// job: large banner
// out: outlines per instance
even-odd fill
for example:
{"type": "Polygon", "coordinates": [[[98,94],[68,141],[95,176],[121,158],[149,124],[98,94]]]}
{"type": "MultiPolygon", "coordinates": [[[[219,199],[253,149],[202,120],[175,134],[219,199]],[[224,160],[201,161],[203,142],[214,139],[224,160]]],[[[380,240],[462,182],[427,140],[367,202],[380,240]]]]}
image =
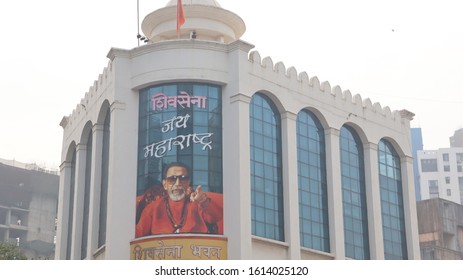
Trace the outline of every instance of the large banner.
{"type": "MultiPolygon", "coordinates": [[[[223,234],[222,160],[222,122],[221,87],[214,85],[191,83],[178,83],[150,87],[140,91],[138,166],[135,236],[138,250],[143,247],[142,239],[149,240],[145,237],[153,236],[159,244],[165,244],[172,242],[172,238],[184,238],[183,244],[196,234],[202,235],[202,246],[207,246],[207,236],[216,237],[223,234]]],[[[226,251],[225,247],[219,251],[226,251]]]]}

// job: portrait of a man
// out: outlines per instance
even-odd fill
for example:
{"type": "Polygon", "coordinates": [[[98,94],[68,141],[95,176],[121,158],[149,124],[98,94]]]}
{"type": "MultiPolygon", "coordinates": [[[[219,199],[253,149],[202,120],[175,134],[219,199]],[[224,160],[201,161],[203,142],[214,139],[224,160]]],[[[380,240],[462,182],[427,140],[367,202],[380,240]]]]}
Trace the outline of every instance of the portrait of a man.
{"type": "Polygon", "coordinates": [[[136,227],[136,237],[164,234],[189,233],[216,234],[223,234],[223,197],[221,193],[204,192],[202,186],[192,187],[190,170],[188,166],[179,162],[174,162],[169,164],[164,168],[161,193],[151,197],[151,201],[144,201],[143,209],[137,209],[139,215],[136,227]]]}

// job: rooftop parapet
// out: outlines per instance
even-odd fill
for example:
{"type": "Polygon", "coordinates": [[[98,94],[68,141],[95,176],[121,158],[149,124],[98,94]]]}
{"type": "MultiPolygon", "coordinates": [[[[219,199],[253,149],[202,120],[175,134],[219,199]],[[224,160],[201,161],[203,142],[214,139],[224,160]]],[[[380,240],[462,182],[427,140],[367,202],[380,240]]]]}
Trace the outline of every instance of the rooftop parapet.
{"type": "Polygon", "coordinates": [[[415,115],[411,112],[406,110],[392,111],[388,106],[382,107],[380,103],[373,103],[369,98],[363,99],[360,94],[355,94],[354,97],[348,89],[343,91],[339,85],[332,87],[328,81],[320,82],[317,76],[310,77],[306,72],[297,73],[296,69],[293,67],[286,68],[283,62],[278,62],[274,64],[270,57],[265,57],[262,59],[258,51],[251,51],[249,54],[249,60],[254,66],[254,70],[265,72],[266,75],[279,77],[279,78],[287,80],[286,84],[298,85],[302,92],[318,92],[323,94],[329,94],[335,98],[335,102],[343,101],[344,102],[348,102],[356,106],[359,111],[367,110],[371,112],[380,114],[392,120],[405,119],[411,121],[415,115]]]}

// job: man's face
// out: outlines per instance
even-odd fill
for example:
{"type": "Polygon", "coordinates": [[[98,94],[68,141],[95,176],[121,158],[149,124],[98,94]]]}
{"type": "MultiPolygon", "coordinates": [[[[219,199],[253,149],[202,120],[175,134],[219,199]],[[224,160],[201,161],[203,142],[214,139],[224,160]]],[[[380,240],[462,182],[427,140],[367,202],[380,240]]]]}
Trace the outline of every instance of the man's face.
{"type": "Polygon", "coordinates": [[[188,195],[188,191],[190,187],[190,178],[187,169],[183,167],[177,166],[173,166],[168,169],[166,173],[166,177],[163,181],[163,186],[167,193],[170,198],[174,201],[179,201],[183,199],[188,195]]]}

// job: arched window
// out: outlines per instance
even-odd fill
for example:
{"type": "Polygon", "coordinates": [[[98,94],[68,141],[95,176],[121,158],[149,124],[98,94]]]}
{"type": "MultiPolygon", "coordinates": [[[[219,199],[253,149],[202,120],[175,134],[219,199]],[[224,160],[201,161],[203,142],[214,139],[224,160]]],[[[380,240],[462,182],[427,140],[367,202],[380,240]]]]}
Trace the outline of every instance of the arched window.
{"type": "Polygon", "coordinates": [[[323,128],[314,114],[308,111],[302,111],[298,114],[297,121],[297,145],[298,175],[300,235],[301,246],[326,252],[330,252],[328,217],[327,192],[325,152],[325,141],[323,128]]]}
{"type": "Polygon", "coordinates": [[[107,210],[108,183],[109,164],[110,136],[110,109],[106,114],[104,122],[103,139],[102,155],[101,184],[100,201],[99,222],[98,247],[105,245],[106,239],[107,210]]]}
{"type": "Polygon", "coordinates": [[[251,192],[252,234],[263,237],[280,241],[284,241],[283,195],[282,176],[281,135],[281,121],[279,113],[272,101],[263,95],[258,93],[253,96],[250,105],[250,140],[251,192]]]}
{"type": "Polygon", "coordinates": [[[378,153],[379,176],[380,184],[382,219],[383,237],[384,243],[385,259],[408,259],[405,229],[404,212],[401,173],[400,162],[400,158],[391,144],[388,141],[382,140],[379,142],[378,153]]]}
{"type": "Polygon", "coordinates": [[[344,234],[345,242],[345,256],[353,259],[370,259],[369,247],[368,224],[365,185],[364,163],[363,146],[357,134],[351,127],[344,126],[341,128],[340,139],[341,165],[342,199],[343,203],[344,234]]]}
{"type": "Polygon", "coordinates": [[[83,217],[82,230],[81,253],[81,259],[85,259],[87,256],[88,233],[89,217],[90,195],[91,174],[92,166],[92,153],[93,145],[92,134],[90,131],[88,138],[87,137],[86,154],[85,179],[84,198],[83,217]]]}

